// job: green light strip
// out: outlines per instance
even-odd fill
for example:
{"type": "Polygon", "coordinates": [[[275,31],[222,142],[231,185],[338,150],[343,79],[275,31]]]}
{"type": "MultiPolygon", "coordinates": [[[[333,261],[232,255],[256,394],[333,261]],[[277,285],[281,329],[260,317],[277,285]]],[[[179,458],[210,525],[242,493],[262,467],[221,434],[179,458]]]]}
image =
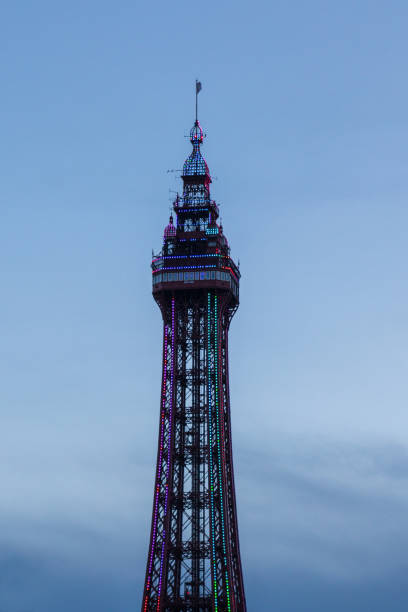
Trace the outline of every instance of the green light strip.
{"type": "Polygon", "coordinates": [[[227,558],[224,521],[223,501],[222,476],[221,463],[222,459],[220,439],[219,405],[218,373],[218,356],[219,358],[218,349],[218,300],[217,295],[215,295],[214,316],[215,335],[214,346],[215,350],[214,351],[215,357],[214,361],[215,367],[215,398],[216,414],[217,436],[218,463],[219,481],[221,505],[221,523],[223,546],[225,570],[227,601],[228,611],[231,610],[227,564],[227,558]]]}

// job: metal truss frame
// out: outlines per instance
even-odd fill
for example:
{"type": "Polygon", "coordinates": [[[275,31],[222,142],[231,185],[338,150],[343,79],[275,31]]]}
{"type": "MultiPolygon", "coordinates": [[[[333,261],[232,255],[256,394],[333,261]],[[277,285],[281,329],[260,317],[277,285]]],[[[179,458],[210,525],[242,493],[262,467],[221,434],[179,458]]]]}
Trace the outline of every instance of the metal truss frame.
{"type": "Polygon", "coordinates": [[[160,406],[160,423],[150,542],[142,607],[142,612],[162,611],[217,612],[226,611],[245,612],[246,608],[239,548],[231,440],[231,428],[228,371],[228,328],[235,309],[227,291],[210,290],[164,292],[159,302],[164,321],[162,388],[160,406]]]}

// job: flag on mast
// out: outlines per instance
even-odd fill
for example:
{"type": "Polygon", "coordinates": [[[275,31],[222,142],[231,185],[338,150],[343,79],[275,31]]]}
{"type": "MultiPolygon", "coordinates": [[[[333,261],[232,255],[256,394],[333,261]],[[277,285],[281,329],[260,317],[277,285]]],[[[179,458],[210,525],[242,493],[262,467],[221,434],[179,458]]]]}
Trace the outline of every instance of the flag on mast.
{"type": "Polygon", "coordinates": [[[197,81],[196,82],[196,94],[197,94],[201,91],[202,87],[202,86],[201,82],[197,81]]]}

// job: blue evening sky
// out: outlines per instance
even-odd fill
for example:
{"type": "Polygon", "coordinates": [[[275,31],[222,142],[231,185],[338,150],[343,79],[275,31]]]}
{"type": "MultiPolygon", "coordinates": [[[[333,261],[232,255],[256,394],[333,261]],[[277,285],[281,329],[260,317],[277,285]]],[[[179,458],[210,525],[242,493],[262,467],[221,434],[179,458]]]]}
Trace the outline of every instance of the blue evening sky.
{"type": "Polygon", "coordinates": [[[242,556],[249,611],[401,612],[408,609],[408,546],[407,281],[408,4],[401,0],[175,2],[22,0],[2,3],[0,14],[0,412],[0,612],[130,612],[139,609],[148,543],[158,422],[161,351],[161,316],[151,296],[150,251],[159,248],[171,201],[181,184],[176,172],[191,150],[187,135],[194,119],[194,80],[202,80],[198,114],[207,136],[203,150],[213,176],[212,194],[219,204],[234,258],[241,260],[241,304],[230,331],[233,436],[242,556]]]}

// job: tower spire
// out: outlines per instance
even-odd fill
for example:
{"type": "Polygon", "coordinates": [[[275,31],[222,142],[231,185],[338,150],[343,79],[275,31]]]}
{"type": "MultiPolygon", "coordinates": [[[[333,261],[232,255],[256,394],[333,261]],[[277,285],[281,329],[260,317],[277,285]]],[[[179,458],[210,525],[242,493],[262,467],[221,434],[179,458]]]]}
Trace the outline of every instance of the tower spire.
{"type": "Polygon", "coordinates": [[[196,115],[195,119],[196,125],[198,122],[198,93],[200,92],[202,88],[202,84],[196,78],[196,115]]]}

